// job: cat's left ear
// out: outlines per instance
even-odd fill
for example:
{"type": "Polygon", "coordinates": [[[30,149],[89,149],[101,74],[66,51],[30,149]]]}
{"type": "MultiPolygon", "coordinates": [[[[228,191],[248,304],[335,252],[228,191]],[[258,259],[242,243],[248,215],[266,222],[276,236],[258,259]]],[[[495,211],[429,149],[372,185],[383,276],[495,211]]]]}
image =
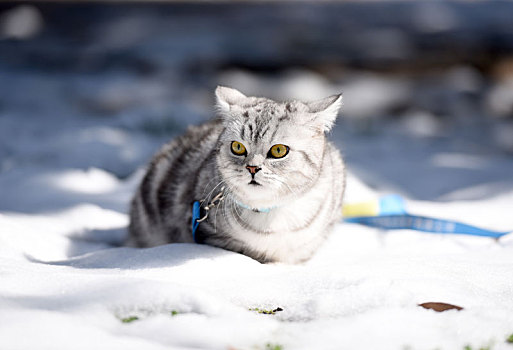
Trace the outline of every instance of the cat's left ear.
{"type": "Polygon", "coordinates": [[[320,126],[324,132],[328,132],[332,128],[337,117],[339,111],[342,105],[342,94],[337,94],[326,98],[310,102],[305,103],[310,113],[316,114],[315,121],[321,124],[320,126]]]}
{"type": "Polygon", "coordinates": [[[217,105],[219,109],[223,112],[229,112],[231,105],[242,105],[244,101],[247,97],[239,91],[235,89],[227,87],[222,86],[218,86],[215,91],[216,96],[217,100],[217,105]]]}

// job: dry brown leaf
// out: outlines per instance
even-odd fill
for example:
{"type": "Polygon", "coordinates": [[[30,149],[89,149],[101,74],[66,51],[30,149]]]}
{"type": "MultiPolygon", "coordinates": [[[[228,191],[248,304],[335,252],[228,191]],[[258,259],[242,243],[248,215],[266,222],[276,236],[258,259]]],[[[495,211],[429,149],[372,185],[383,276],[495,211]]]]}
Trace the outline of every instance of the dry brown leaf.
{"type": "Polygon", "coordinates": [[[458,310],[458,311],[463,309],[463,307],[458,306],[450,304],[438,302],[428,302],[417,305],[426,309],[430,309],[435,311],[437,312],[441,312],[454,309],[458,310]]]}

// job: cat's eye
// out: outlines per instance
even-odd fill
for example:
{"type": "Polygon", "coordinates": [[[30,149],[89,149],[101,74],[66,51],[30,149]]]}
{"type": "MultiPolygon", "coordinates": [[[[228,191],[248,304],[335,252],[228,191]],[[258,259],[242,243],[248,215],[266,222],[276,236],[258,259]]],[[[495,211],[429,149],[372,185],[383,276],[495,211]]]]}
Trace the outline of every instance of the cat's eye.
{"type": "Polygon", "coordinates": [[[289,151],[289,147],[285,145],[281,144],[277,144],[272,146],[267,155],[268,157],[273,158],[282,158],[287,155],[289,151]]]}
{"type": "Polygon", "coordinates": [[[246,155],[247,153],[245,146],[241,143],[237,141],[232,141],[231,146],[231,152],[234,154],[239,156],[246,155]]]}

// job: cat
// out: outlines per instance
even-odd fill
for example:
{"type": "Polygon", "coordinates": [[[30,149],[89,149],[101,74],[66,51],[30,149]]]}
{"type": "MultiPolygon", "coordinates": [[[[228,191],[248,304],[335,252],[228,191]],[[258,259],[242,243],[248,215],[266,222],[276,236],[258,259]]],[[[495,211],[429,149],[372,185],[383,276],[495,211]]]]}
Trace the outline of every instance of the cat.
{"type": "Polygon", "coordinates": [[[332,226],[341,216],[341,208],[345,185],[345,167],[339,151],[326,139],[326,134],[333,126],[342,102],[342,95],[336,95],[312,102],[289,101],[277,102],[267,98],[247,96],[235,89],[218,86],[215,92],[218,112],[216,118],[202,125],[190,127],[186,133],[167,144],[154,156],[131,204],[128,244],[132,246],[149,247],[173,242],[202,243],[241,253],[263,263],[274,262],[299,263],[308,260],[328,236],[332,226]],[[198,210],[193,220],[194,201],[198,210]],[[193,236],[193,226],[197,226],[193,236]]]}

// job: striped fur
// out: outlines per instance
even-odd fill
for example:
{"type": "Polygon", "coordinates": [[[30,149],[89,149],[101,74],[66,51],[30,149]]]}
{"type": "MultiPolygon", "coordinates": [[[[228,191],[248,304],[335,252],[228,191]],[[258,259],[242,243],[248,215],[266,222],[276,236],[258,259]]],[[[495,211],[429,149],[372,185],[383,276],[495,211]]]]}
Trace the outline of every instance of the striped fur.
{"type": "Polygon", "coordinates": [[[340,95],[308,103],[296,101],[280,103],[265,98],[247,97],[233,88],[218,87],[216,91],[219,112],[217,118],[200,126],[191,127],[185,134],[165,145],[153,158],[132,202],[128,245],[146,247],[175,242],[193,242],[191,228],[191,208],[193,201],[213,198],[224,187],[225,200],[211,211],[207,220],[201,223],[197,232],[197,239],[203,243],[242,253],[262,262],[277,261],[295,263],[309,259],[325,239],[333,223],[340,218],[345,182],[344,164],[338,151],[326,138],[324,133],[332,127],[341,103],[340,95]],[[285,157],[277,159],[268,156],[270,148],[277,143],[288,146],[289,152],[285,157]],[[234,155],[231,150],[233,140],[242,143],[248,152],[244,155],[234,155]],[[247,169],[248,165],[262,169],[252,175],[247,169]]]}

